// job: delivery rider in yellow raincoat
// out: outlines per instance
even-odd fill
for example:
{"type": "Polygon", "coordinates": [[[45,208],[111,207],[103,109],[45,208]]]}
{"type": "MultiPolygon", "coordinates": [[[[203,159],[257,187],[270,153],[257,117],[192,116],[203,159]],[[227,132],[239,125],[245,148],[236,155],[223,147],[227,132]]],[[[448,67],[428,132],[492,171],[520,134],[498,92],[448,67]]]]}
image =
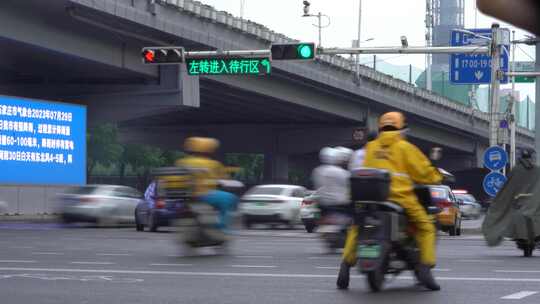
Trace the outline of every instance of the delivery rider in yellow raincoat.
{"type": "MultiPolygon", "coordinates": [[[[416,228],[415,238],[420,251],[420,263],[415,272],[420,283],[431,290],[439,290],[440,286],[435,282],[430,269],[436,265],[436,255],[435,251],[436,241],[436,229],[431,219],[424,208],[418,200],[414,192],[414,184],[438,184],[442,181],[442,177],[437,168],[433,166],[429,160],[417,147],[406,140],[403,133],[407,128],[404,115],[399,112],[390,112],[381,116],[379,122],[379,135],[377,139],[368,143],[366,147],[366,153],[364,167],[388,170],[391,174],[391,180],[389,200],[397,203],[405,209],[409,220],[416,228]]],[[[337,282],[338,288],[344,289],[348,288],[350,272],[350,267],[354,266],[357,258],[356,253],[357,248],[358,226],[353,225],[349,230],[343,254],[343,260],[337,282]]]]}
{"type": "Polygon", "coordinates": [[[220,211],[220,219],[219,228],[224,229],[228,228],[230,220],[229,216],[231,211],[236,207],[237,197],[233,194],[218,189],[220,179],[227,179],[232,168],[227,168],[220,162],[211,158],[219,147],[219,143],[216,139],[203,137],[191,137],[186,139],[184,146],[185,151],[189,153],[187,156],[177,161],[175,165],[193,169],[194,171],[193,175],[195,180],[194,195],[203,202],[208,203],[220,211]]]}

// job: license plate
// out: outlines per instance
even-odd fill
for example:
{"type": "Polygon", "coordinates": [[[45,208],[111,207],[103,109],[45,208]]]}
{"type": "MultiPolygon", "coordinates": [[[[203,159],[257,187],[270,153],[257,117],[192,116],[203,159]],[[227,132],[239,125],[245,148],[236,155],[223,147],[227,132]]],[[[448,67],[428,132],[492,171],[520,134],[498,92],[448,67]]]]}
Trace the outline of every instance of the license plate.
{"type": "Polygon", "coordinates": [[[266,206],[266,203],[259,202],[255,204],[258,206],[266,206]]]}
{"type": "Polygon", "coordinates": [[[359,245],[358,248],[358,257],[361,258],[377,258],[379,257],[381,252],[380,245],[359,245]]]}

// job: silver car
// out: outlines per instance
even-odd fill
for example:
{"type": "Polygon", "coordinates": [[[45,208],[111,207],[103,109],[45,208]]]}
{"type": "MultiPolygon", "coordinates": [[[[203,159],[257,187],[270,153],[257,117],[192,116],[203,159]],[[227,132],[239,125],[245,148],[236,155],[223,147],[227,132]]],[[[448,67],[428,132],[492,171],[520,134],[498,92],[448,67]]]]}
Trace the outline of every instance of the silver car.
{"type": "Polygon", "coordinates": [[[480,218],[482,211],[482,207],[471,194],[465,193],[461,193],[454,191],[454,194],[459,201],[459,207],[463,217],[466,218],[471,218],[476,219],[480,218]]]}
{"type": "Polygon", "coordinates": [[[95,222],[102,226],[124,223],[134,224],[134,215],[136,206],[144,199],[142,194],[135,189],[127,186],[107,185],[89,185],[75,188],[68,192],[60,195],[60,213],[62,221],[66,223],[77,222],[95,222]]]}

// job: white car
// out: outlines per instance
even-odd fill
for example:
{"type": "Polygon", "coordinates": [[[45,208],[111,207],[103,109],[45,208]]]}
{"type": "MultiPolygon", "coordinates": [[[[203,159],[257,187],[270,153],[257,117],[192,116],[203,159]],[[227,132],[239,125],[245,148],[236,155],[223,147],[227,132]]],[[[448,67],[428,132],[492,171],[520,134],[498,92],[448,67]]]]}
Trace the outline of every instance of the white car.
{"type": "Polygon", "coordinates": [[[246,228],[250,228],[254,224],[258,223],[279,224],[285,224],[291,227],[295,224],[300,222],[300,209],[303,198],[306,196],[306,190],[303,186],[285,185],[261,185],[254,187],[247,192],[241,199],[239,211],[242,217],[243,224],[246,228]]]}
{"type": "Polygon", "coordinates": [[[482,207],[476,200],[473,195],[470,194],[465,191],[461,190],[454,190],[453,192],[459,201],[459,208],[464,218],[468,218],[477,219],[481,217],[482,211],[482,207]]]}
{"type": "Polygon", "coordinates": [[[59,195],[60,203],[60,212],[62,221],[66,223],[77,222],[94,222],[100,225],[105,226],[112,224],[126,223],[133,224],[135,211],[136,206],[144,199],[142,194],[135,189],[130,187],[117,185],[88,185],[80,187],[74,188],[66,193],[59,195]]]}

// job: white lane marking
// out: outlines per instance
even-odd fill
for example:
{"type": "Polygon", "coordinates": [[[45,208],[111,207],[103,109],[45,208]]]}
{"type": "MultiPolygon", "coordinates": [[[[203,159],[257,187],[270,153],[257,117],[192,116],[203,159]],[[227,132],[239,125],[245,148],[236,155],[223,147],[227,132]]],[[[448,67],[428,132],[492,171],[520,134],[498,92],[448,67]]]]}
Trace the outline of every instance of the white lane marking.
{"type": "Polygon", "coordinates": [[[261,250],[271,250],[276,248],[271,246],[267,245],[269,246],[250,246],[250,249],[261,250]]]}
{"type": "Polygon", "coordinates": [[[15,249],[30,249],[35,247],[32,246],[10,246],[10,248],[15,249]]]}
{"type": "Polygon", "coordinates": [[[238,255],[240,256],[235,256],[235,258],[255,258],[270,259],[274,257],[272,256],[265,256],[249,255],[238,255]]]}
{"type": "MultiPolygon", "coordinates": [[[[334,270],[339,269],[339,267],[333,266],[317,266],[314,268],[321,269],[330,269],[334,270]]],[[[449,272],[453,270],[449,269],[441,268],[436,268],[432,270],[434,271],[441,272],[449,272]]]]}
{"type": "Polygon", "coordinates": [[[331,266],[316,266],[317,269],[339,269],[339,267],[331,266]]]}
{"type": "MultiPolygon", "coordinates": [[[[68,273],[95,273],[118,274],[130,274],[153,275],[190,276],[225,277],[263,277],[286,278],[305,278],[309,279],[316,278],[335,278],[335,274],[306,274],[284,273],[246,273],[224,272],[214,272],[160,271],[138,270],[126,270],[104,269],[81,269],[59,268],[33,268],[11,267],[0,267],[0,271],[14,271],[37,272],[68,273]]],[[[444,281],[468,281],[491,282],[517,282],[540,283],[540,278],[516,278],[462,277],[437,277],[437,280],[444,281]]],[[[413,276],[401,276],[396,279],[403,280],[413,280],[413,276]]],[[[352,278],[365,278],[361,275],[351,275],[352,278]]]]}
{"type": "Polygon", "coordinates": [[[323,293],[334,293],[336,292],[335,288],[334,290],[329,290],[315,289],[312,289],[308,290],[308,292],[323,293]]]}
{"type": "Polygon", "coordinates": [[[52,275],[52,276],[44,274],[9,274],[1,275],[0,273],[0,279],[24,278],[45,280],[48,281],[69,280],[73,281],[92,282],[97,282],[102,281],[114,283],[132,283],[143,282],[143,279],[123,278],[115,278],[111,276],[94,275],[77,277],[73,275],[52,275]]]}
{"type": "Polygon", "coordinates": [[[74,262],[70,262],[70,264],[75,264],[92,265],[112,265],[116,263],[108,262],[99,262],[81,261],[76,261],[74,262]]]}
{"type": "Polygon", "coordinates": [[[37,255],[64,255],[64,253],[54,252],[32,252],[32,254],[37,255]]]}
{"type": "Polygon", "coordinates": [[[517,293],[516,293],[502,297],[501,298],[501,299],[512,300],[517,300],[539,293],[535,291],[522,291],[517,293]]]}
{"type": "Polygon", "coordinates": [[[238,268],[275,268],[278,266],[268,265],[231,265],[231,267],[238,268]]]}
{"type": "Polygon", "coordinates": [[[502,260],[488,259],[481,260],[469,259],[460,259],[462,260],[457,260],[457,262],[474,263],[490,263],[503,262],[502,260]]]}
{"type": "Polygon", "coordinates": [[[499,273],[540,273],[540,271],[536,270],[494,270],[494,272],[499,273]]]}
{"type": "Polygon", "coordinates": [[[169,263],[171,264],[163,263],[153,263],[149,265],[152,266],[193,266],[193,264],[177,264],[169,263]]]}
{"type": "Polygon", "coordinates": [[[0,260],[0,263],[36,263],[36,261],[34,260],[0,260]]]}
{"type": "Polygon", "coordinates": [[[95,255],[102,256],[132,256],[132,254],[122,253],[98,253],[95,255]]]}

